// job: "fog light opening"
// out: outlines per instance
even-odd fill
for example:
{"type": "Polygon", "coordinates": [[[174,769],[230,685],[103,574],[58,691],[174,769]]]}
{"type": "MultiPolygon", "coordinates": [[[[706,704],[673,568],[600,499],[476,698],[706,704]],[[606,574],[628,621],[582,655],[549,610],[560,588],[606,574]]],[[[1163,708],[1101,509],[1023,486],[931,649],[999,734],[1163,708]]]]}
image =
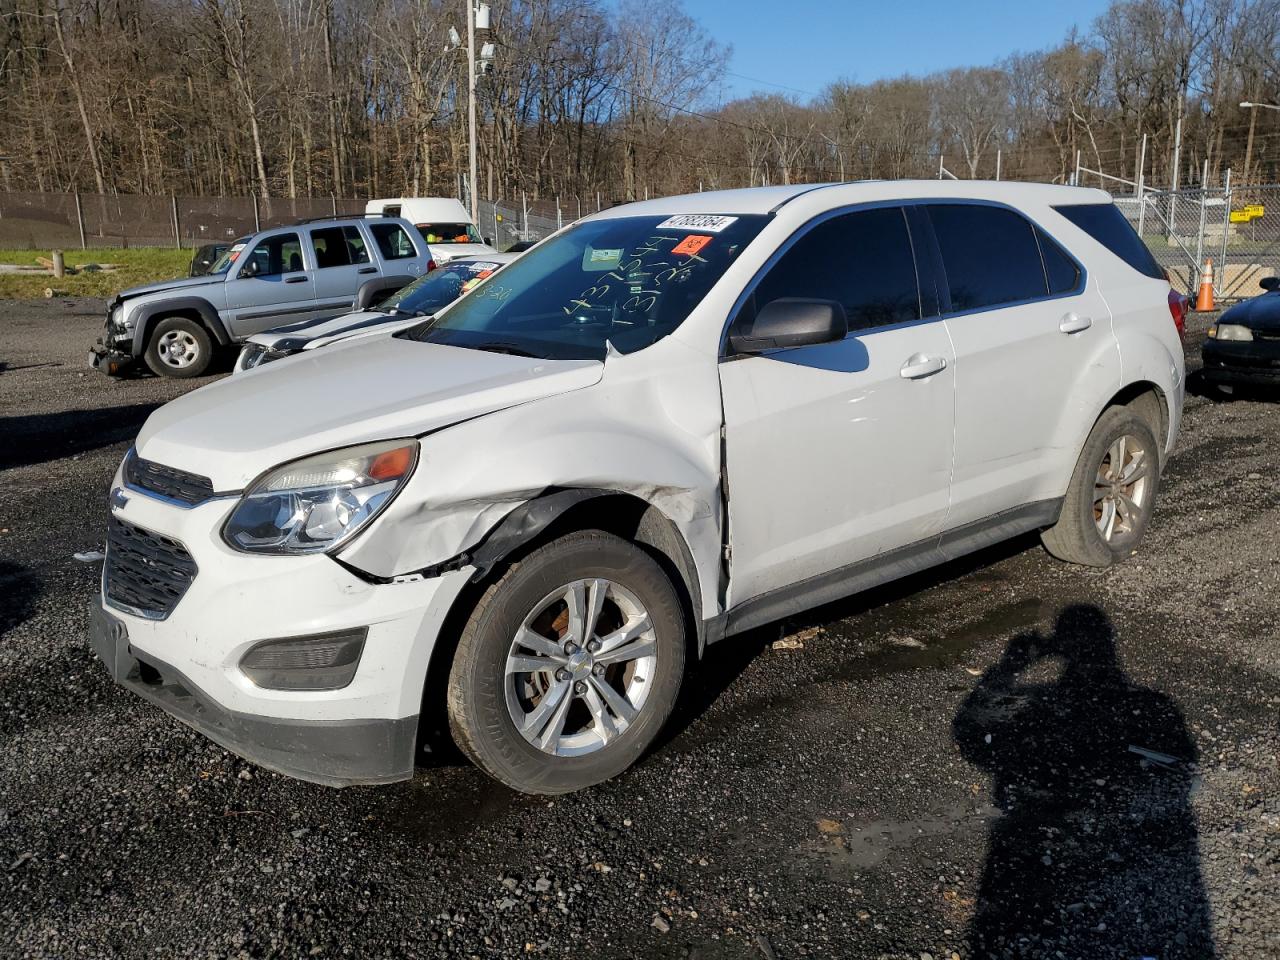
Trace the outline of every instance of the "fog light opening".
{"type": "Polygon", "coordinates": [[[351,684],[358,666],[367,634],[367,627],[306,636],[261,641],[250,648],[240,660],[240,669],[257,687],[281,690],[336,690],[351,684]]]}

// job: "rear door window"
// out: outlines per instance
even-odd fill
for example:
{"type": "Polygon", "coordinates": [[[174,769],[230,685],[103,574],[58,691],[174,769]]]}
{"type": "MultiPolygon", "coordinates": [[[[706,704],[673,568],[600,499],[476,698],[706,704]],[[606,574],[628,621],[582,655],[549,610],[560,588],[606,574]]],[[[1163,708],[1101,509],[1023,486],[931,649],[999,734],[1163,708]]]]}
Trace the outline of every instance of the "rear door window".
{"type": "Polygon", "coordinates": [[[311,239],[318,268],[338,267],[369,262],[369,254],[359,230],[353,226],[336,226],[311,230],[311,239]]]}
{"type": "Polygon", "coordinates": [[[407,232],[397,223],[371,223],[370,229],[384,260],[392,260],[416,257],[417,252],[407,232]]]}
{"type": "Polygon", "coordinates": [[[1012,210],[980,204],[930,204],[928,209],[945,268],[953,312],[976,310],[1045,297],[1049,291],[1036,237],[1030,222],[1012,210]]]}
{"type": "Polygon", "coordinates": [[[1054,210],[1066,218],[1140,273],[1154,279],[1165,280],[1164,273],[1149,250],[1120,210],[1113,203],[1096,203],[1055,206],[1054,210]]]}
{"type": "Polygon", "coordinates": [[[822,222],[800,237],[785,253],[758,284],[742,320],[753,320],[755,310],[776,299],[787,297],[833,300],[844,306],[851,332],[920,319],[920,298],[913,250],[904,211],[896,206],[843,214],[822,222]]]}

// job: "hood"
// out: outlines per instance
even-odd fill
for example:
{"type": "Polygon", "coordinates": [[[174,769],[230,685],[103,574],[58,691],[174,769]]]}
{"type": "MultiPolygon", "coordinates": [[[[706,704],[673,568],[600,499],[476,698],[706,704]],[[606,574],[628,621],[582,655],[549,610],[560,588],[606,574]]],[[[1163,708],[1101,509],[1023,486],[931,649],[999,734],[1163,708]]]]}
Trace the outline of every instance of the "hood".
{"type": "Polygon", "coordinates": [[[490,257],[498,253],[494,248],[485,244],[471,244],[453,243],[443,244],[429,244],[431,256],[437,265],[462,257],[490,257]]]}
{"type": "Polygon", "coordinates": [[[604,364],[593,360],[541,360],[409,340],[378,337],[351,341],[323,350],[305,352],[198,389],[165,405],[150,416],[135,443],[140,457],[210,477],[217,491],[240,490],[265,470],[309,454],[363,442],[417,435],[511,406],[590,386],[601,380],[604,364]]]}
{"type": "Polygon", "coordinates": [[[286,345],[292,349],[309,348],[376,327],[386,326],[388,330],[423,322],[421,317],[412,318],[373,311],[360,311],[326,319],[303,321],[278,327],[250,336],[247,342],[270,347],[286,345]]]}
{"type": "Polygon", "coordinates": [[[223,283],[225,278],[222,274],[179,278],[131,287],[119,292],[116,299],[122,301],[144,295],[178,289],[204,286],[223,283]]]}
{"type": "Polygon", "coordinates": [[[1272,330],[1280,330],[1280,291],[1270,291],[1231,307],[1222,313],[1217,322],[1221,324],[1239,324],[1253,329],[1272,330]]]}

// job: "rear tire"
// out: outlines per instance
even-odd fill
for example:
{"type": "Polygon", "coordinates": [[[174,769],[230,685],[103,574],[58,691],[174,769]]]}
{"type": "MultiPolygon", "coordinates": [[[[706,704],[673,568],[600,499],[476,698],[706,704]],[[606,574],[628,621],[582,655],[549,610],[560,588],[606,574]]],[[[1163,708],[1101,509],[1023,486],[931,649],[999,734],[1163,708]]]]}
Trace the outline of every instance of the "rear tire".
{"type": "Polygon", "coordinates": [[[213,347],[212,338],[202,325],[185,317],[169,317],[160,321],[152,331],[145,354],[145,363],[157,375],[176,378],[193,378],[202,375],[208,368],[213,358],[213,347]]]}
{"type": "Polygon", "coordinates": [[[1042,542],[1050,554],[1064,561],[1095,567],[1107,567],[1128,557],[1141,539],[1149,521],[1159,488],[1161,451],[1151,425],[1128,406],[1108,407],[1098,420],[1085,443],[1066,494],[1057,524],[1042,533],[1042,542]]]}
{"type": "Polygon", "coordinates": [[[621,774],[643,754],[668,719],[680,687],[685,665],[686,633],[680,602],[671,581],[653,558],[631,543],[601,531],[583,531],[554,540],[511,566],[482,596],[464,628],[449,675],[447,703],[451,731],[460,749],[482,770],[513,789],[529,794],[554,795],[584,788],[621,774]]]}

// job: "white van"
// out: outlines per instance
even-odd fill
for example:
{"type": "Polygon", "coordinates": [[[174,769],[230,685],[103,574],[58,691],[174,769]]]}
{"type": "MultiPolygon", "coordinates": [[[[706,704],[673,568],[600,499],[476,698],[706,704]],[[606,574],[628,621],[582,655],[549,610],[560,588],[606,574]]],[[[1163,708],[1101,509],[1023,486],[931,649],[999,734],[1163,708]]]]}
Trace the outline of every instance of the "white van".
{"type": "Polygon", "coordinates": [[[494,248],[486,243],[466,208],[459,200],[451,198],[406,197],[370,200],[366,205],[366,214],[375,216],[400,217],[414,224],[420,231],[430,247],[432,260],[438,265],[461,256],[482,256],[495,252],[494,248]]]}

